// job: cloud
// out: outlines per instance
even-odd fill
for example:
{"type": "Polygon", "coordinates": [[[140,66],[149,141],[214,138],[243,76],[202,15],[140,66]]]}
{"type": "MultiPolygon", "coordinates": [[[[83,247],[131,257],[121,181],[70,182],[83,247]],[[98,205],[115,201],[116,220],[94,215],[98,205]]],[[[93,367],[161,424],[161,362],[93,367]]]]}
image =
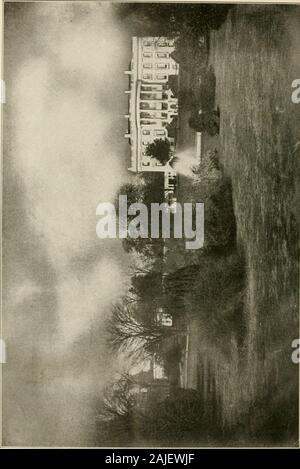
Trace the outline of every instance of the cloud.
{"type": "Polygon", "coordinates": [[[59,280],[57,288],[58,309],[64,313],[59,315],[59,325],[58,330],[62,337],[61,342],[66,346],[77,337],[81,335],[87,325],[97,325],[98,320],[99,310],[105,311],[109,310],[111,303],[116,300],[125,289],[126,283],[118,265],[116,261],[108,258],[103,258],[95,267],[86,273],[79,275],[77,274],[69,275],[59,280]]]}
{"type": "Polygon", "coordinates": [[[107,362],[103,342],[103,320],[113,302],[123,292],[128,280],[126,272],[128,257],[123,251],[119,240],[99,240],[96,235],[96,205],[113,200],[119,185],[127,179],[126,146],[122,137],[124,130],[124,69],[128,60],[127,37],[113,18],[109,6],[97,3],[39,2],[6,5],[6,79],[7,85],[5,165],[6,178],[5,191],[5,256],[10,267],[5,266],[5,283],[8,287],[5,297],[4,328],[10,344],[4,382],[5,444],[83,444],[88,441],[94,401],[114,366],[114,356],[107,362]]]}
{"type": "Polygon", "coordinates": [[[53,263],[57,266],[62,266],[85,246],[93,242],[95,235],[95,208],[98,202],[112,200],[114,194],[124,177],[124,166],[118,145],[114,145],[115,130],[119,121],[114,110],[101,105],[101,98],[97,99],[110,85],[110,93],[121,91],[119,81],[114,84],[112,77],[120,75],[120,63],[121,57],[120,36],[108,26],[102,29],[105,15],[98,15],[91,20],[89,15],[88,25],[79,22],[73,29],[71,25],[53,24],[50,15],[48,34],[43,38],[47,45],[47,53],[40,57],[29,57],[15,78],[14,98],[17,134],[15,155],[18,172],[25,183],[28,215],[35,228],[43,237],[47,251],[53,263]],[[78,78],[78,86],[74,86],[74,77],[78,78]],[[49,41],[49,35],[53,37],[53,41],[49,41]],[[57,28],[60,34],[55,34],[57,28]]]}
{"type": "Polygon", "coordinates": [[[14,288],[14,290],[9,292],[9,296],[11,297],[12,301],[12,302],[11,306],[14,308],[23,303],[31,299],[35,296],[41,294],[42,290],[42,288],[35,283],[31,281],[28,279],[24,280],[26,281],[19,283],[18,288],[14,288]]]}

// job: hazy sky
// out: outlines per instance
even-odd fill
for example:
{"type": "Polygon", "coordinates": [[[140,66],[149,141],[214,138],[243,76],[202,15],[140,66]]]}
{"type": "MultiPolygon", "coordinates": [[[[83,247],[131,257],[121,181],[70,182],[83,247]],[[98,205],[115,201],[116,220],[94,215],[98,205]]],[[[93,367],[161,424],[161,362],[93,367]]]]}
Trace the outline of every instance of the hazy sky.
{"type": "Polygon", "coordinates": [[[99,240],[96,236],[96,207],[99,202],[112,200],[119,185],[127,179],[128,145],[123,136],[127,124],[123,116],[127,106],[124,93],[128,82],[122,71],[127,67],[130,56],[130,37],[113,18],[109,5],[89,3],[39,2],[5,4],[5,74],[7,97],[4,119],[4,184],[3,269],[4,273],[3,334],[7,342],[7,363],[4,370],[3,405],[4,443],[10,445],[93,445],[95,408],[103,385],[116,365],[103,344],[103,319],[109,312],[111,303],[121,295],[128,281],[126,269],[129,261],[118,240],[99,240]]]}

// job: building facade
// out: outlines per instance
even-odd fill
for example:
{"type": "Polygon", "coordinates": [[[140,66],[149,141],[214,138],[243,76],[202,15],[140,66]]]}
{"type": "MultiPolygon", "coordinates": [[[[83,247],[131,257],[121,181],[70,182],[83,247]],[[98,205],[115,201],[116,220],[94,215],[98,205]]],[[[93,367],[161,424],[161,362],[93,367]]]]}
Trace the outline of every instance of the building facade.
{"type": "Polygon", "coordinates": [[[175,83],[179,73],[179,66],[171,55],[175,48],[173,39],[162,37],[132,37],[132,58],[129,69],[125,73],[129,78],[129,90],[125,92],[129,95],[129,110],[126,116],[128,120],[128,131],[125,135],[131,146],[131,164],[128,169],[133,172],[160,171],[165,172],[165,187],[170,186],[169,182],[175,172],[167,162],[166,166],[146,155],[147,145],[157,139],[168,139],[171,144],[171,148],[174,152],[175,146],[174,120],[178,115],[178,100],[174,95],[174,88],[169,83],[175,83]]]}

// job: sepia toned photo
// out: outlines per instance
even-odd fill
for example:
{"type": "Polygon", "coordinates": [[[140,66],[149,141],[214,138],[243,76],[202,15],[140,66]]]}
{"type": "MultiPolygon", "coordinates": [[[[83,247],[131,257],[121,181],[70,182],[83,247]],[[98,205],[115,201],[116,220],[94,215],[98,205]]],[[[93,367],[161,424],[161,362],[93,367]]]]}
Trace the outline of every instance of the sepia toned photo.
{"type": "MultiPolygon", "coordinates": [[[[299,311],[300,100],[300,4],[171,2],[47,1],[3,1],[3,27],[1,93],[2,113],[2,302],[0,354],[2,373],[2,446],[28,448],[108,448],[299,447],[299,364],[300,356],[299,311]]],[[[113,453],[111,463],[124,462],[113,453]]]]}

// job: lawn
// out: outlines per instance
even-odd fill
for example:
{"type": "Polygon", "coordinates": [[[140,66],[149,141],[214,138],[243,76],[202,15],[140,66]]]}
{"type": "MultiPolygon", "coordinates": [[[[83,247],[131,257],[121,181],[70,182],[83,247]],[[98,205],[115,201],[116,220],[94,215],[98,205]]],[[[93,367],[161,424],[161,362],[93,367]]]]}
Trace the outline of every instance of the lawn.
{"type": "Polygon", "coordinates": [[[300,7],[239,5],[232,9],[220,30],[211,32],[209,60],[216,74],[216,103],[220,109],[220,159],[225,172],[232,182],[234,212],[236,217],[238,250],[243,253],[246,269],[246,284],[243,314],[246,332],[241,345],[229,327],[220,344],[206,325],[200,310],[190,321],[190,384],[202,391],[209,404],[209,396],[214,393],[214,407],[218,407],[217,415],[226,428],[231,428],[233,441],[226,440],[226,444],[267,444],[296,445],[298,440],[298,367],[291,361],[292,341],[299,336],[298,305],[298,236],[296,186],[299,182],[299,153],[294,147],[300,140],[300,106],[291,102],[291,82],[300,75],[300,7]]]}
{"type": "Polygon", "coordinates": [[[247,333],[242,348],[238,348],[236,341],[228,334],[229,356],[219,351],[204,334],[200,321],[194,318],[192,326],[192,341],[197,343],[191,350],[191,362],[194,354],[198,355],[202,371],[209,368],[215,382],[221,409],[221,417],[228,426],[241,429],[239,442],[263,444],[271,443],[292,445],[298,442],[298,368],[291,360],[291,342],[299,335],[298,306],[298,238],[296,186],[299,181],[299,154],[294,147],[300,140],[300,107],[291,102],[291,83],[296,77],[300,77],[300,7],[278,7],[238,6],[231,11],[221,30],[211,33],[210,62],[216,74],[216,102],[221,112],[220,135],[220,158],[226,174],[232,181],[234,210],[236,219],[238,246],[244,253],[247,271],[244,314],[246,318],[247,333]]]}

